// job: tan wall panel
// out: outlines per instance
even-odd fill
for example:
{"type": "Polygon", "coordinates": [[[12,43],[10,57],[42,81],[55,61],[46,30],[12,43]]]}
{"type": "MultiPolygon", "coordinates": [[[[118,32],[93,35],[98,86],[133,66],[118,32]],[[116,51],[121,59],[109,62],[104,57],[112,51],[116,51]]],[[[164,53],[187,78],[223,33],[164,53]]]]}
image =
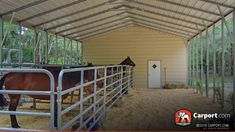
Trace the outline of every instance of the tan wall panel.
{"type": "Polygon", "coordinates": [[[167,71],[167,82],[182,83],[186,83],[186,48],[184,39],[176,37],[159,32],[139,27],[129,27],[112,32],[90,39],[83,41],[83,58],[85,62],[91,62],[95,64],[118,64],[129,55],[136,64],[134,76],[134,85],[137,87],[147,87],[147,60],[161,60],[161,70],[162,84],[163,84],[164,72],[163,68],[166,67],[167,71]]]}

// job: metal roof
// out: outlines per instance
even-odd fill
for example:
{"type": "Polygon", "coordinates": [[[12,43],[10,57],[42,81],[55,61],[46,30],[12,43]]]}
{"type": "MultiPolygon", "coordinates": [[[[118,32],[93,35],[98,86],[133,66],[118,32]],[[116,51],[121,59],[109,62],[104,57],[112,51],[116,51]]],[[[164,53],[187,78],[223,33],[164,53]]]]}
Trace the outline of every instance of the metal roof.
{"type": "Polygon", "coordinates": [[[188,39],[192,38],[219,20],[233,11],[235,7],[235,0],[0,0],[0,17],[9,22],[15,11],[13,22],[21,24],[27,27],[31,27],[76,40],[83,40],[103,33],[112,31],[130,25],[136,25],[167,33],[188,39]],[[221,12],[218,10],[221,9],[221,12]]]}

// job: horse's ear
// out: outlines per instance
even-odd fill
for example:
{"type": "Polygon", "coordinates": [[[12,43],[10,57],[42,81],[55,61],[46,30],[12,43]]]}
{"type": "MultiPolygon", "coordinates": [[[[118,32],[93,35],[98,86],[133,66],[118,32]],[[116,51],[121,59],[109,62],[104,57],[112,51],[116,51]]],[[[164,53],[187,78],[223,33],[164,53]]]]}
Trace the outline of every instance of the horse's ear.
{"type": "Polygon", "coordinates": [[[94,65],[90,62],[88,62],[87,66],[92,67],[94,65]]]}

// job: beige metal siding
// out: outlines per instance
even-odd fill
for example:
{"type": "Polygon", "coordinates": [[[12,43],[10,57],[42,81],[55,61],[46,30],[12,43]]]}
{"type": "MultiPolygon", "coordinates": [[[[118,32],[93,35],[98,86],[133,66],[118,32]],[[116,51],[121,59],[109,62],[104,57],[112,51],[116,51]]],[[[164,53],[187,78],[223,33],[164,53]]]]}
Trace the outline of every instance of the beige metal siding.
{"type": "Polygon", "coordinates": [[[91,62],[95,64],[118,64],[129,55],[136,64],[134,75],[134,85],[137,87],[147,87],[147,60],[161,60],[161,72],[162,84],[164,84],[164,66],[167,70],[167,82],[182,83],[186,83],[186,48],[184,39],[179,38],[159,32],[140,27],[133,27],[129,27],[112,32],[93,38],[83,41],[83,58],[85,62],[91,62]]]}

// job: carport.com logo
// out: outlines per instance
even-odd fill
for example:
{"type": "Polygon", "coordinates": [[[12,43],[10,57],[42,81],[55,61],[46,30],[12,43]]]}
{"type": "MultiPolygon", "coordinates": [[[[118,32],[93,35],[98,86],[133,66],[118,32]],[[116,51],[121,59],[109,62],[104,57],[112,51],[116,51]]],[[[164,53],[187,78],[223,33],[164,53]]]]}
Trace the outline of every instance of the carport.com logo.
{"type": "Polygon", "coordinates": [[[175,113],[175,121],[176,125],[182,126],[186,126],[191,124],[192,122],[192,113],[190,111],[182,109],[183,110],[180,110],[176,112],[175,113]]]}

